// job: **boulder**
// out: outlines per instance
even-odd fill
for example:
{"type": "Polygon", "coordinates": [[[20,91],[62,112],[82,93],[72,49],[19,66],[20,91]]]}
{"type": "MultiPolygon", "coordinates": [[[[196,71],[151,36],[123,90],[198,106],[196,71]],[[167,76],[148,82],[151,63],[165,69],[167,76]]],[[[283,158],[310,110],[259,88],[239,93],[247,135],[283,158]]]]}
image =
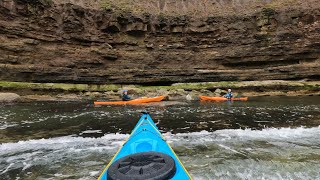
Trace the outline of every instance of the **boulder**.
{"type": "Polygon", "coordinates": [[[26,101],[57,101],[57,98],[49,95],[38,95],[34,94],[36,95],[29,95],[23,96],[23,100],[26,101]]]}
{"type": "Polygon", "coordinates": [[[14,102],[20,100],[20,96],[18,94],[12,93],[1,93],[0,91],[0,102],[14,102]]]}

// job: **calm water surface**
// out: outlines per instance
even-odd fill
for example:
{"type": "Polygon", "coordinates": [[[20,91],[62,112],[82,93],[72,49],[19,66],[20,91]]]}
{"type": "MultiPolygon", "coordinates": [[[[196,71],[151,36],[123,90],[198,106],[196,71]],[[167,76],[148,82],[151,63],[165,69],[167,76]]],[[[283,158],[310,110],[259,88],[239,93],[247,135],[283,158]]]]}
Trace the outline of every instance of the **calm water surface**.
{"type": "Polygon", "coordinates": [[[0,105],[0,179],[96,179],[100,173],[124,141],[140,117],[140,111],[147,110],[195,180],[197,179],[320,179],[320,97],[267,97],[253,98],[246,102],[192,102],[166,106],[160,103],[146,106],[113,106],[93,107],[89,102],[43,102],[0,105]]]}

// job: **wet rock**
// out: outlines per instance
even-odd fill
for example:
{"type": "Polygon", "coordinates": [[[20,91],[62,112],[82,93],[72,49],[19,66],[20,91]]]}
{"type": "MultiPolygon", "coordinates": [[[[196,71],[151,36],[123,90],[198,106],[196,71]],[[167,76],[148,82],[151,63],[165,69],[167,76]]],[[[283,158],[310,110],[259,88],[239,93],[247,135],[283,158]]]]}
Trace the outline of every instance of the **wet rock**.
{"type": "Polygon", "coordinates": [[[186,100],[186,97],[188,93],[183,89],[178,89],[174,90],[170,90],[168,94],[168,99],[174,101],[182,100],[186,100]]]}
{"type": "Polygon", "coordinates": [[[121,100],[121,94],[117,93],[118,92],[109,91],[102,94],[104,94],[103,98],[104,97],[111,101],[117,101],[121,100]]]}
{"type": "Polygon", "coordinates": [[[20,100],[20,96],[18,94],[12,93],[1,93],[0,91],[0,102],[13,102],[18,101],[20,100]]]}
{"type": "Polygon", "coordinates": [[[190,94],[189,93],[186,97],[186,101],[187,100],[189,101],[194,100],[190,94]]]}
{"type": "Polygon", "coordinates": [[[160,95],[165,95],[165,96],[169,94],[168,90],[164,89],[158,89],[157,88],[156,93],[160,95]]]}
{"type": "Polygon", "coordinates": [[[104,96],[103,93],[99,92],[85,92],[84,95],[92,98],[95,97],[103,97],[104,96]]]}
{"type": "Polygon", "coordinates": [[[212,94],[212,92],[208,90],[204,89],[201,89],[200,92],[201,93],[204,95],[207,95],[208,96],[212,94]]]}
{"type": "Polygon", "coordinates": [[[78,101],[82,100],[82,97],[76,94],[59,94],[61,95],[57,95],[57,97],[59,100],[60,101],[78,101]]]}
{"type": "Polygon", "coordinates": [[[226,92],[222,92],[224,91],[220,89],[216,89],[214,92],[214,93],[216,96],[220,96],[224,93],[226,92]]]}
{"type": "Polygon", "coordinates": [[[48,95],[27,95],[22,97],[24,101],[57,101],[58,99],[58,98],[48,95]]]}

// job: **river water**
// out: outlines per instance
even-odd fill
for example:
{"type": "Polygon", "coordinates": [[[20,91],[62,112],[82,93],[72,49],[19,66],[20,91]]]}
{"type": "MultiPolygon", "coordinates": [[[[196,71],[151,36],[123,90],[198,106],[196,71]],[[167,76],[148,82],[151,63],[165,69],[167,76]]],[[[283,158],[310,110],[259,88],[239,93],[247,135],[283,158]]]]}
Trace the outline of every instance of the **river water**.
{"type": "Polygon", "coordinates": [[[111,106],[93,107],[91,102],[40,102],[0,105],[0,179],[80,179],[87,180],[96,179],[109,161],[116,152],[135,125],[139,118],[141,110],[147,110],[194,179],[313,179],[320,179],[320,96],[314,97],[261,97],[253,98],[246,102],[191,102],[179,104],[166,105],[162,103],[145,106],[111,106]]]}

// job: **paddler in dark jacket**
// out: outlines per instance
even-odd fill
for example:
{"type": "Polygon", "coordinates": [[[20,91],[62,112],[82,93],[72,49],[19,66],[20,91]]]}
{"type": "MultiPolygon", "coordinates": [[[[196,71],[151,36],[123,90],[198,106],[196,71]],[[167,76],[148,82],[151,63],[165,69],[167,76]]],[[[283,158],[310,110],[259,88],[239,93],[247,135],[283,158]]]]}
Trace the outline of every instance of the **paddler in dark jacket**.
{"type": "Polygon", "coordinates": [[[229,99],[233,98],[233,95],[231,91],[233,90],[229,89],[228,90],[227,94],[224,95],[224,97],[229,99]]]}
{"type": "Polygon", "coordinates": [[[131,100],[131,98],[128,94],[128,91],[126,90],[123,91],[122,99],[123,101],[127,101],[131,100]]]}

